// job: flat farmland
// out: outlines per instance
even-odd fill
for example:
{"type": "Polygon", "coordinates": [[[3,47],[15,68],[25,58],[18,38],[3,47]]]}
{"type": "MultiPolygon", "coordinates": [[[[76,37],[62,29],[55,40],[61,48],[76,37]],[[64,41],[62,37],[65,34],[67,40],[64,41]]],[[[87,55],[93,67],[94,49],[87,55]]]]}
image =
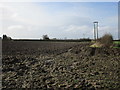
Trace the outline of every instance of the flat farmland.
{"type": "Polygon", "coordinates": [[[57,42],[43,41],[45,42],[39,41],[3,41],[2,44],[2,88],[6,90],[6,88],[11,88],[15,90],[19,88],[28,88],[34,90],[35,88],[44,90],[48,89],[53,90],[67,90],[65,89],[71,90],[75,89],[80,90],[88,90],[107,89],[118,89],[120,88],[119,79],[120,71],[119,73],[120,66],[119,68],[120,58],[120,49],[114,48],[91,48],[92,43],[88,42],[57,42]]]}

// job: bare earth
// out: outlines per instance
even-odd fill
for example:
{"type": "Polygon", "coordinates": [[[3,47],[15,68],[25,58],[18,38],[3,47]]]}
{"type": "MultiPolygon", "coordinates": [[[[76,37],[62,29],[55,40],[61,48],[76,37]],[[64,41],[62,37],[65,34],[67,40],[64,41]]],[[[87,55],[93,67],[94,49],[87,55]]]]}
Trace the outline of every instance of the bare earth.
{"type": "Polygon", "coordinates": [[[15,90],[19,88],[31,88],[31,90],[33,90],[36,88],[44,90],[48,89],[49,90],[62,90],[66,89],[71,90],[89,90],[108,89],[115,90],[120,88],[119,79],[120,71],[119,73],[120,67],[119,65],[120,61],[120,49],[110,48],[112,49],[106,48],[90,48],[91,43],[73,42],[49,42],[29,41],[11,41],[9,42],[3,42],[3,46],[2,69],[2,75],[3,73],[2,81],[2,85],[3,89],[6,88],[12,88],[12,90],[15,90]]]}

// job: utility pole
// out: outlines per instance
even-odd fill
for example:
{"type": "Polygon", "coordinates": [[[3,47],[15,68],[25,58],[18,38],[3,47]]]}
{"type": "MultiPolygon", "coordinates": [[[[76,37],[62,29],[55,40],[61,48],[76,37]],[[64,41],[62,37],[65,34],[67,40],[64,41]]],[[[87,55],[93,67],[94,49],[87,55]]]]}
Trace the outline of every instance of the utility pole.
{"type": "Polygon", "coordinates": [[[93,22],[94,24],[94,40],[96,41],[98,38],[98,22],[97,21],[93,22]]]}

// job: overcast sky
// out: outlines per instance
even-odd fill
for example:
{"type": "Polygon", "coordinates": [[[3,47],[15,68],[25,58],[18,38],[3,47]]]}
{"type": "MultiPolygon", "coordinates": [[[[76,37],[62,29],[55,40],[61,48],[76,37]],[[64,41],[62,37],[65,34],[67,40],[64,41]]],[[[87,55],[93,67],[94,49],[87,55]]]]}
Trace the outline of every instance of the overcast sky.
{"type": "Polygon", "coordinates": [[[2,31],[1,30],[0,35],[1,37],[4,33],[5,34],[12,37],[13,38],[32,38],[37,39],[42,38],[42,35],[46,34],[51,38],[59,38],[64,39],[65,37],[73,39],[86,38],[93,38],[93,23],[94,21],[98,21],[99,23],[99,37],[100,37],[106,33],[109,33],[113,35],[114,39],[117,39],[118,37],[118,3],[116,2],[43,2],[26,2],[28,3],[23,2],[15,3],[16,2],[12,2],[10,3],[0,3],[0,20],[2,20],[2,22],[0,22],[0,28],[2,31]]]}

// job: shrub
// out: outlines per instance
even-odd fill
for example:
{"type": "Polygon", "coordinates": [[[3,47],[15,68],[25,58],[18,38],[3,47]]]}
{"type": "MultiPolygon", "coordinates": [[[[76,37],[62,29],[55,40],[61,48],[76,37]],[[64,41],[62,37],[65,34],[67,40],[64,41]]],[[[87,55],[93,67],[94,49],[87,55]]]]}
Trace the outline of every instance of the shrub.
{"type": "Polygon", "coordinates": [[[12,38],[7,36],[8,35],[3,35],[3,40],[8,41],[12,40],[12,38]]]}
{"type": "Polygon", "coordinates": [[[49,40],[49,39],[48,35],[43,35],[43,40],[49,40]]]}
{"type": "Polygon", "coordinates": [[[106,47],[110,47],[113,43],[113,36],[110,34],[106,34],[99,39],[97,41],[104,45],[106,47]]]}

